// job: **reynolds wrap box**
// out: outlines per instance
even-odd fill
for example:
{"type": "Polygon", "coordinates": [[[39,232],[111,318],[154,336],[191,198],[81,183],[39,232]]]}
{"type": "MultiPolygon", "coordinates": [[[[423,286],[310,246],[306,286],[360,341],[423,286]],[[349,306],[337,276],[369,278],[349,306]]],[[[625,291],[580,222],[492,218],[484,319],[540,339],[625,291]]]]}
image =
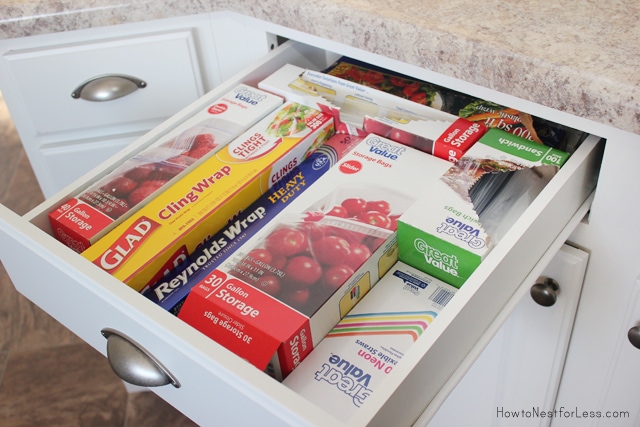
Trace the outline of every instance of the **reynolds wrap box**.
{"type": "Polygon", "coordinates": [[[398,262],[345,318],[340,321],[306,359],[284,380],[283,384],[315,404],[347,422],[380,387],[384,387],[384,381],[402,361],[403,357],[418,338],[428,331],[428,327],[458,290],[449,285],[405,264],[398,262]]]}
{"type": "Polygon", "coordinates": [[[213,101],[205,108],[158,139],[150,146],[121,165],[77,196],[65,202],[48,215],[55,235],[60,241],[78,252],[82,252],[142,206],[157,194],[177,180],[194,163],[210,156],[283,103],[283,99],[245,85],[239,85],[223,96],[213,101]]]}
{"type": "Polygon", "coordinates": [[[282,178],[255,202],[209,239],[175,269],[151,286],[142,292],[145,296],[173,314],[177,315],[189,291],[207,275],[222,263],[247,240],[265,226],[279,213],[317,180],[364,138],[354,136],[337,134],[332,137],[308,158],[282,178]]]}
{"type": "Polygon", "coordinates": [[[337,131],[345,134],[362,135],[373,133],[454,162],[486,131],[486,127],[424,105],[379,90],[374,87],[359,84],[333,76],[287,64],[267,78],[259,83],[260,88],[291,100],[317,108],[334,116],[337,131]]]}
{"type": "Polygon", "coordinates": [[[163,192],[82,253],[83,256],[138,291],[155,282],[173,269],[206,240],[208,234],[220,229],[236,214],[246,208],[281,178],[334,134],[333,118],[318,111],[299,104],[289,102],[278,108],[230,143],[191,170],[163,192]]]}
{"type": "Polygon", "coordinates": [[[313,190],[302,193],[264,228],[250,239],[222,264],[192,289],[178,315],[182,319],[252,364],[279,379],[286,377],[294,368],[397,260],[396,231],[398,217],[414,203],[417,195],[407,187],[407,182],[419,182],[422,187],[437,179],[450,167],[451,163],[371,134],[313,184],[313,190]]]}
{"type": "Polygon", "coordinates": [[[399,249],[400,260],[456,287],[460,287],[525,210],[568,158],[567,153],[513,135],[497,129],[490,129],[474,146],[437,181],[421,190],[423,197],[400,218],[398,227],[399,249]]]}

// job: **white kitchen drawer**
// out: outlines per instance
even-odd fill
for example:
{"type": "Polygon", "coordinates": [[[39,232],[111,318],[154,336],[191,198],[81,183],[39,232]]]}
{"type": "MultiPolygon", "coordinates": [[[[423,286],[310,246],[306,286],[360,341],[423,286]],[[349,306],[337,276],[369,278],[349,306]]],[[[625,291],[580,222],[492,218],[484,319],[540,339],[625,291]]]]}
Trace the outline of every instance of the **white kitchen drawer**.
{"type": "MultiPolygon", "coordinates": [[[[107,342],[100,332],[104,328],[112,328],[130,337],[156,357],[180,383],[179,388],[168,385],[154,388],[155,392],[201,425],[300,425],[339,426],[341,422],[174,317],[51,237],[47,215],[59,202],[81,189],[83,183],[106,172],[137,149],[133,144],[21,218],[0,206],[0,257],[18,290],[105,355],[107,342]]],[[[549,254],[556,251],[587,210],[589,197],[595,187],[603,146],[598,137],[589,136],[508,233],[488,256],[429,328],[412,347],[387,380],[387,387],[376,392],[351,425],[409,425],[414,422],[467,356],[522,283],[534,272],[548,261],[549,254]]],[[[231,79],[212,92],[207,98],[217,97],[241,81],[253,85],[286,63],[321,69],[337,56],[306,45],[289,43],[277,49],[251,69],[231,79]]],[[[189,115],[185,109],[171,120],[182,120],[189,115]]],[[[169,121],[150,133],[161,132],[173,123],[169,121]]],[[[206,104],[201,99],[190,107],[206,104]]]]}
{"type": "MultiPolygon", "coordinates": [[[[7,71],[17,86],[38,135],[118,125],[119,132],[125,124],[158,123],[204,94],[194,30],[187,28],[153,32],[132,37],[114,37],[54,45],[36,49],[28,48],[6,52],[3,59],[7,64],[7,71]],[[146,86],[118,99],[98,102],[76,99],[71,96],[75,89],[88,80],[104,75],[125,75],[135,77],[145,82],[146,86]]],[[[148,124],[139,130],[149,130],[148,124]]]]}

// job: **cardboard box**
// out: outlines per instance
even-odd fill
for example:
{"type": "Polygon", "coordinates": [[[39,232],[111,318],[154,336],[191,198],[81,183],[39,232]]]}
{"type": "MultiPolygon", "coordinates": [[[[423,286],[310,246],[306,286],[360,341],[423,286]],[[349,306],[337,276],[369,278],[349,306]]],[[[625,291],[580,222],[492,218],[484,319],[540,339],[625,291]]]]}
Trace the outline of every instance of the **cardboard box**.
{"type": "Polygon", "coordinates": [[[297,166],[237,217],[210,238],[174,270],[142,292],[145,296],[173,314],[177,315],[186,297],[192,288],[223,262],[246,241],[269,223],[272,219],[301,194],[359,143],[364,138],[347,135],[337,134],[332,137],[307,159],[297,166]]]}
{"type": "Polygon", "coordinates": [[[400,260],[456,287],[461,287],[466,280],[515,221],[569,157],[567,153],[524,139],[496,129],[490,129],[468,152],[432,185],[424,187],[425,196],[411,207],[400,219],[398,224],[399,254],[400,260]]]}
{"type": "Polygon", "coordinates": [[[422,187],[443,174],[452,164],[375,135],[370,135],[313,185],[313,191],[304,192],[263,229],[249,240],[220,266],[193,288],[179,313],[179,317],[240,356],[279,379],[286,377],[294,368],[396,261],[396,220],[419,197],[407,186],[406,182],[420,182],[422,187]]]}
{"type": "Polygon", "coordinates": [[[235,215],[247,207],[289,171],[305,159],[334,133],[333,118],[316,110],[294,103],[289,102],[269,114],[254,126],[196,167],[81,254],[137,291],[158,280],[174,268],[207,239],[207,233],[220,229],[235,215]]]}
{"type": "Polygon", "coordinates": [[[78,252],[82,252],[174,182],[189,168],[197,162],[212,155],[284,102],[281,98],[245,85],[239,85],[175,128],[156,140],[150,146],[121,165],[77,196],[70,199],[48,215],[55,237],[78,252]]]}
{"type": "MultiPolygon", "coordinates": [[[[288,64],[259,83],[258,87],[264,90],[313,107],[334,115],[337,132],[355,135],[367,135],[363,130],[365,116],[387,118],[400,122],[419,121],[439,121],[451,124],[458,118],[453,115],[382,91],[319,72],[305,69],[288,64]]],[[[443,132],[438,130],[436,136],[431,136],[432,141],[443,132]]],[[[429,130],[429,125],[424,125],[425,132],[429,130]]]]}
{"type": "Polygon", "coordinates": [[[316,405],[326,410],[347,423],[377,390],[385,385],[385,380],[402,361],[403,357],[421,335],[428,332],[428,327],[454,295],[457,289],[399,261],[345,318],[340,321],[314,350],[282,383],[316,405]]]}
{"type": "Polygon", "coordinates": [[[363,126],[364,131],[382,136],[440,158],[453,162],[458,160],[477,142],[487,129],[483,124],[470,122],[464,119],[457,119],[451,123],[447,121],[435,121],[416,120],[412,121],[398,120],[385,117],[381,118],[365,116],[363,126]]]}
{"type": "Polygon", "coordinates": [[[571,153],[585,136],[583,132],[553,123],[534,116],[459,92],[370,64],[347,57],[342,57],[322,72],[393,94],[466,119],[479,124],[483,124],[488,128],[496,128],[533,141],[571,153]]]}

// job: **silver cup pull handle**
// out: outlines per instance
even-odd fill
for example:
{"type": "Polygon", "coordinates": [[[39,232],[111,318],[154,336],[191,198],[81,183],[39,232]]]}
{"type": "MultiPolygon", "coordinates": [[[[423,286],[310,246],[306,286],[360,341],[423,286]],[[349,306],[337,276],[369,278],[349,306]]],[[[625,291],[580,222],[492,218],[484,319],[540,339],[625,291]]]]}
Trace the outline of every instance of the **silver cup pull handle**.
{"type": "Polygon", "coordinates": [[[72,98],[85,100],[95,102],[100,102],[111,101],[128,95],[135,91],[146,87],[147,83],[140,79],[132,76],[116,74],[111,74],[94,77],[80,84],[71,94],[72,98]]]}
{"type": "Polygon", "coordinates": [[[101,332],[104,337],[107,338],[107,356],[112,369],[121,379],[131,384],[144,387],[155,387],[170,384],[177,388],[181,387],[179,381],[152,355],[144,348],[127,336],[117,331],[110,328],[105,328],[101,332]]]}

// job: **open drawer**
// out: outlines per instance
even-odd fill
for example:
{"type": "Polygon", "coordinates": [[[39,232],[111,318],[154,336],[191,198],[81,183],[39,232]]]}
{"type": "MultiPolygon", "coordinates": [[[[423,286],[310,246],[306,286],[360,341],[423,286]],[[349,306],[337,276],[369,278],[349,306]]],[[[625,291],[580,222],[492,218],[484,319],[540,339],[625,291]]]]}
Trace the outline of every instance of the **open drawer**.
{"type": "MultiPolygon", "coordinates": [[[[343,425],[341,422],[143,297],[52,237],[47,214],[65,199],[81,190],[84,184],[105,173],[140,148],[134,143],[21,218],[0,205],[0,257],[14,284],[19,291],[103,354],[107,354],[107,341],[102,332],[107,328],[122,334],[144,349],[169,371],[176,383],[154,387],[156,393],[201,425],[343,425]]],[[[425,333],[419,339],[387,379],[387,387],[379,390],[349,425],[410,425],[419,417],[500,314],[515,291],[545,260],[545,255],[558,248],[588,209],[590,195],[595,187],[604,144],[596,136],[589,136],[496,247],[492,251],[425,333]]],[[[340,55],[289,41],[251,68],[231,79],[150,133],[161,133],[187,118],[190,111],[195,111],[241,82],[253,85],[286,63],[321,70],[340,55]]],[[[119,360],[123,354],[109,354],[113,362],[133,365],[135,361],[119,360]]]]}

